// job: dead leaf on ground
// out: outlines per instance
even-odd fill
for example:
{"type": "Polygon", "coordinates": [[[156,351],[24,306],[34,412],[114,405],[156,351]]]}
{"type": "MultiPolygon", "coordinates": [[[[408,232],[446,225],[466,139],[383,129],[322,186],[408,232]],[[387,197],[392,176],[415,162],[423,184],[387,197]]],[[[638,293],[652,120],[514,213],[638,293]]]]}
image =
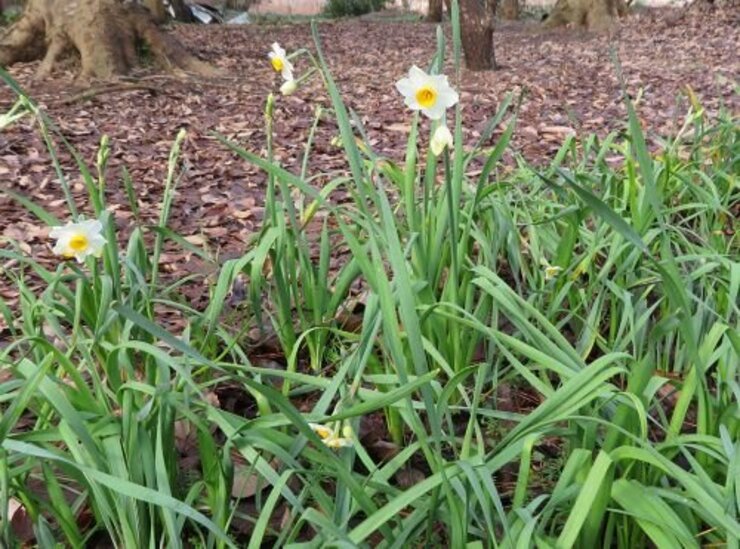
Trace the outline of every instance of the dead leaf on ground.
{"type": "Polygon", "coordinates": [[[14,497],[8,498],[8,515],[14,536],[20,541],[26,543],[34,539],[33,524],[29,515],[22,503],[14,497]]]}

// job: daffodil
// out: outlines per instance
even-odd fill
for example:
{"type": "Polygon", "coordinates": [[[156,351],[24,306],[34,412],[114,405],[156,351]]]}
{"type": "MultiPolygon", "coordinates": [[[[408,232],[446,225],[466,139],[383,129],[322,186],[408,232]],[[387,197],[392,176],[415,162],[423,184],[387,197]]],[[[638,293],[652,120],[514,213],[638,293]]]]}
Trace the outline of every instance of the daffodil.
{"type": "Polygon", "coordinates": [[[439,156],[443,152],[445,148],[453,148],[453,137],[450,131],[446,125],[440,124],[431,137],[430,148],[435,156],[439,156]]]}
{"type": "Polygon", "coordinates": [[[343,434],[346,436],[340,437],[335,430],[323,425],[313,423],[309,423],[309,427],[321,438],[325,446],[332,449],[337,449],[351,446],[353,443],[351,437],[351,427],[349,431],[343,428],[343,434]]]}
{"type": "Polygon", "coordinates": [[[319,424],[313,423],[309,423],[309,427],[323,440],[327,439],[334,436],[334,431],[330,428],[319,424]]]}
{"type": "Polygon", "coordinates": [[[413,110],[419,110],[430,119],[437,120],[443,117],[446,109],[455,105],[459,99],[457,92],[450,86],[445,75],[429,75],[416,66],[412,66],[407,77],[400,80],[396,83],[396,88],[404,97],[406,105],[413,110]]]}
{"type": "Polygon", "coordinates": [[[339,437],[332,437],[323,441],[326,446],[332,449],[337,449],[352,446],[352,440],[347,438],[339,437]]]}
{"type": "Polygon", "coordinates": [[[272,66],[275,71],[281,73],[282,77],[287,81],[293,81],[293,65],[287,58],[286,52],[277,42],[272,44],[272,50],[268,55],[272,66]]]}
{"type": "Polygon", "coordinates": [[[547,265],[544,269],[544,277],[545,281],[551,280],[557,277],[558,274],[562,271],[562,267],[556,266],[547,265]]]}
{"type": "Polygon", "coordinates": [[[280,92],[285,96],[291,95],[297,90],[298,86],[298,82],[293,79],[284,81],[280,88],[280,92]]]}
{"type": "Polygon", "coordinates": [[[106,243],[106,239],[101,235],[103,227],[99,220],[84,220],[79,222],[69,222],[63,226],[53,227],[49,234],[51,238],[56,239],[56,243],[53,249],[53,253],[69,258],[74,257],[80,264],[89,256],[100,257],[103,247],[106,243]]]}

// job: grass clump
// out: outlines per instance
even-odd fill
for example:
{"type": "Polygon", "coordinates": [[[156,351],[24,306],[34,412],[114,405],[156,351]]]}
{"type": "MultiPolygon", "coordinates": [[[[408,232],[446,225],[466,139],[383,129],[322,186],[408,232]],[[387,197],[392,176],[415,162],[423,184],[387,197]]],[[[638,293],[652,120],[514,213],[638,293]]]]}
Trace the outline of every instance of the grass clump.
{"type": "MultiPolygon", "coordinates": [[[[515,98],[505,100],[476,145],[464,147],[459,104],[450,125],[452,144],[434,154],[421,144],[420,133],[440,126],[414,114],[403,164],[382,157],[363,138],[362,123],[346,109],[316,41],[315,72],[326,84],[332,107],[315,118],[335,117],[349,172],[318,189],[310,185],[311,131],[300,173],[288,172],[272,158],[272,97],[266,106],[268,144],[266,157],[223,143],[268,174],[264,225],[244,256],[222,264],[206,310],[195,310],[178,297],[181,282],[165,281],[157,269],[164,245],[189,245],[167,229],[179,175],[178,152],[185,135],[175,139],[158,223],[120,238],[105,205],[106,141],[92,170],[78,162],[89,194],[88,210],[100,220],[107,243],[102,257],[48,266],[12,248],[0,250],[1,257],[18,263],[3,275],[20,289],[20,307],[0,309],[11,328],[11,344],[0,351],[6,377],[0,384],[0,536],[8,547],[20,541],[9,515],[21,507],[29,517],[30,538],[39,544],[198,547],[322,546],[577,547],[736,547],[740,534],[737,493],[740,420],[738,405],[740,249],[733,209],[739,201],[737,120],[725,113],[710,122],[695,101],[680,132],[651,152],[629,99],[626,136],[568,138],[548,166],[499,169],[516,124],[515,98]],[[247,331],[271,335],[284,358],[282,369],[253,363],[247,331]],[[245,297],[241,318],[233,324],[226,297],[243,285],[245,297]],[[169,332],[161,324],[161,311],[177,312],[184,327],[169,332]],[[350,251],[338,270],[328,267],[338,246],[350,251]],[[220,400],[228,392],[237,393],[244,408],[228,408],[220,400]],[[352,324],[346,318],[358,287],[363,292],[352,324]],[[337,206],[331,196],[348,191],[353,201],[337,206]]],[[[12,116],[33,115],[48,144],[60,139],[50,121],[23,95],[12,116]]],[[[12,195],[49,225],[64,224],[22,196],[12,195]]],[[[440,73],[447,48],[441,32],[431,72],[440,73]]],[[[78,209],[57,163],[73,218],[78,209]]],[[[454,23],[453,54],[459,62],[459,27],[454,23]]]]}

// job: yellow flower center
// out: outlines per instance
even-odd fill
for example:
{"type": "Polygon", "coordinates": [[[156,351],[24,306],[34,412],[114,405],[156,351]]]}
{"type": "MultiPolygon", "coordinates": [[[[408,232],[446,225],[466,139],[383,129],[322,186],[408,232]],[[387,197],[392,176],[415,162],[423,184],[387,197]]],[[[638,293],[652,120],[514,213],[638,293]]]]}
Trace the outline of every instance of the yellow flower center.
{"type": "Polygon", "coordinates": [[[69,247],[76,252],[80,252],[85,250],[89,247],[89,242],[87,238],[84,234],[76,234],[70,238],[69,243],[69,247]]]}
{"type": "Polygon", "coordinates": [[[334,434],[332,430],[328,427],[319,425],[311,424],[312,430],[323,440],[330,438],[334,434]]]}
{"type": "Polygon", "coordinates": [[[284,66],[284,62],[282,58],[278,57],[274,57],[271,59],[271,63],[275,71],[280,72],[283,70],[284,66]]]}
{"type": "Polygon", "coordinates": [[[418,89],[416,92],[416,99],[420,106],[424,108],[428,108],[432,107],[435,103],[437,98],[437,91],[432,87],[427,85],[418,89]]]}

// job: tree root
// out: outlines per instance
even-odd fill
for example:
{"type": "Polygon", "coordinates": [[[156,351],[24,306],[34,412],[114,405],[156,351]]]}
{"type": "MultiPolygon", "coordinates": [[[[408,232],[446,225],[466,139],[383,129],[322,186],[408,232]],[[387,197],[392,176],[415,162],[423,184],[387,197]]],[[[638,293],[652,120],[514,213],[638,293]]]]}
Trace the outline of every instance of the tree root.
{"type": "Polygon", "coordinates": [[[68,105],[80,102],[85,102],[102,95],[116,93],[135,91],[147,91],[153,94],[161,92],[162,88],[150,85],[143,84],[121,83],[100,87],[87,89],[64,99],[60,103],[64,105],[68,105]]]}
{"type": "Polygon", "coordinates": [[[150,13],[144,8],[131,4],[123,4],[116,0],[29,0],[23,15],[0,39],[0,66],[9,66],[14,63],[41,60],[36,77],[48,77],[60,59],[70,53],[78,55],[80,59],[79,78],[83,80],[95,79],[108,80],[114,76],[126,74],[140,62],[142,46],[147,48],[152,61],[164,70],[177,75],[194,74],[200,76],[214,76],[219,74],[218,70],[190,54],[176,38],[161,31],[154,22],[150,13]]]}

